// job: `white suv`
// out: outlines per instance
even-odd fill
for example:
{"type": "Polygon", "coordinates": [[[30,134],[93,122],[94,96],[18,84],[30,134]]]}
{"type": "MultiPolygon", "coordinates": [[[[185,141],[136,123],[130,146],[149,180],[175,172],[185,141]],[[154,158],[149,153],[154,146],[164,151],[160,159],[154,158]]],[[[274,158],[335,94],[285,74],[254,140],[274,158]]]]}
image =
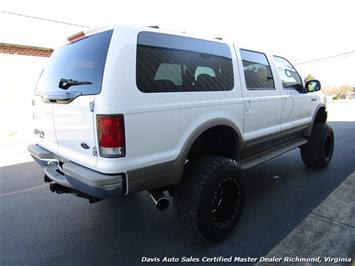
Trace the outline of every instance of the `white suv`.
{"type": "Polygon", "coordinates": [[[320,90],[320,83],[316,80],[309,81],[304,85],[298,73],[288,61],[281,57],[240,48],[233,44],[217,39],[207,39],[161,30],[155,27],[138,27],[116,26],[102,29],[79,33],[69,37],[67,43],[55,51],[40,77],[33,99],[35,132],[39,142],[28,147],[33,157],[44,169],[45,181],[50,183],[51,192],[70,193],[89,199],[91,203],[107,197],[124,196],[147,189],[159,210],[169,206],[167,191],[174,199],[174,206],[177,216],[189,231],[204,239],[216,240],[225,238],[232,230],[239,219],[243,209],[245,196],[241,174],[243,169],[252,167],[297,147],[301,147],[301,157],[308,167],[325,168],[331,160],[334,143],[333,130],[326,124],[327,114],[322,95],[313,91],[320,90]]]}

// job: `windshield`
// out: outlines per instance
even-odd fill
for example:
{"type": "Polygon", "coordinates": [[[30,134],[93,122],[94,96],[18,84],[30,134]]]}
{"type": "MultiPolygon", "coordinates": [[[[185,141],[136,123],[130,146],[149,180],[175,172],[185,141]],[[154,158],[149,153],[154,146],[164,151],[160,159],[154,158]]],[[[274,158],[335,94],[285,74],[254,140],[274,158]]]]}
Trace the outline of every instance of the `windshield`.
{"type": "Polygon", "coordinates": [[[63,91],[63,86],[59,86],[63,80],[67,81],[76,82],[75,86],[70,86],[65,90],[70,91],[76,91],[81,92],[82,95],[100,94],[105,63],[108,49],[112,34],[112,30],[92,35],[76,42],[68,44],[55,50],[48,64],[45,68],[41,76],[36,89],[36,95],[42,95],[43,93],[63,91]]]}

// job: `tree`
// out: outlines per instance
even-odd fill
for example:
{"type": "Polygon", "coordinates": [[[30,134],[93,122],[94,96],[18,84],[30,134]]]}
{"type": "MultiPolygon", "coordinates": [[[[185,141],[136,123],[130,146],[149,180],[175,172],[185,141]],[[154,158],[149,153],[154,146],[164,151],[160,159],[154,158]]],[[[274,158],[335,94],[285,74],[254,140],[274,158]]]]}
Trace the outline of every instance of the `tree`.
{"type": "Polygon", "coordinates": [[[307,82],[307,81],[315,79],[313,75],[309,74],[305,77],[304,81],[307,82]]]}

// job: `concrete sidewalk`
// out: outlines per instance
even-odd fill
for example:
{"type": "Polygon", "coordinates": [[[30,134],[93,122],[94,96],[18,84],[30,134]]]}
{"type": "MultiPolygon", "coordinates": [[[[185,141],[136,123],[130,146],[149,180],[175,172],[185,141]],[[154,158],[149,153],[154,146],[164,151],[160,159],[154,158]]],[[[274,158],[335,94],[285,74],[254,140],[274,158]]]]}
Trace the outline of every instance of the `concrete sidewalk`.
{"type": "MultiPolygon", "coordinates": [[[[267,258],[282,258],[283,263],[285,258],[316,258],[320,257],[321,264],[355,265],[355,171],[353,174],[348,177],[316,208],[286,237],[265,256],[267,258]],[[351,262],[347,261],[351,258],[351,262]]],[[[318,262],[304,262],[294,261],[293,265],[309,265],[318,264],[318,262]]]]}
{"type": "Polygon", "coordinates": [[[32,131],[28,130],[23,132],[15,133],[9,136],[0,136],[0,167],[8,166],[26,162],[33,161],[27,150],[28,145],[35,143],[37,140],[35,136],[32,131]]]}

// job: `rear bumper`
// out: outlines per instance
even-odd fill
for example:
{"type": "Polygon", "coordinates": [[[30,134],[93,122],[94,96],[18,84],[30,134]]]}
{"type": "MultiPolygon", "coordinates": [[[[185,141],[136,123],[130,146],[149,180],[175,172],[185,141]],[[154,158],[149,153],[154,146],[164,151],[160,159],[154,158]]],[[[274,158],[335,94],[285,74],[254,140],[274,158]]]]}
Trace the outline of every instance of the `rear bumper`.
{"type": "Polygon", "coordinates": [[[125,192],[125,174],[103,174],[59,157],[53,153],[36,144],[28,146],[28,150],[35,161],[43,168],[46,175],[54,182],[66,187],[72,188],[89,195],[99,198],[108,198],[122,196],[125,192]]]}

